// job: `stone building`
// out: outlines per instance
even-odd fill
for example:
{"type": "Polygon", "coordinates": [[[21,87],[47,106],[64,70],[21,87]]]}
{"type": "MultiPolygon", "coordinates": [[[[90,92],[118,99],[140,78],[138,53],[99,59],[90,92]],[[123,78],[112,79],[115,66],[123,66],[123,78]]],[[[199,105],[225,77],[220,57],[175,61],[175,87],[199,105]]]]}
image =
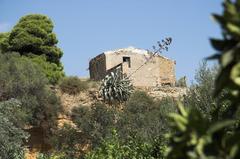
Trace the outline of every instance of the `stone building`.
{"type": "Polygon", "coordinates": [[[136,48],[132,47],[127,47],[129,48],[120,49],[112,51],[107,51],[97,56],[90,60],[89,65],[90,74],[90,78],[94,80],[100,80],[104,78],[107,74],[113,71],[120,69],[124,76],[129,76],[132,81],[133,85],[137,87],[152,87],[165,85],[169,85],[174,86],[176,81],[175,74],[175,66],[176,62],[160,55],[156,55],[150,59],[152,53],[146,50],[136,48]]]}

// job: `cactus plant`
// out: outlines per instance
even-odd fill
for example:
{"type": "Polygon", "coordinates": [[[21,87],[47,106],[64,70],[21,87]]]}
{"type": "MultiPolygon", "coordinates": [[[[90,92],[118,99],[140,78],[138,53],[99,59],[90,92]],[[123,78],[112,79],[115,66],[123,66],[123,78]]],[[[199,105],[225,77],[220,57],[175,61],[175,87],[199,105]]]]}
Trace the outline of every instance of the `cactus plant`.
{"type": "Polygon", "coordinates": [[[122,102],[127,101],[133,91],[133,86],[130,79],[126,77],[122,77],[122,75],[120,71],[115,71],[117,72],[112,72],[109,74],[105,76],[105,77],[102,81],[100,88],[100,94],[103,98],[104,101],[109,103],[110,104],[111,104],[116,101],[121,103],[122,102]]]}

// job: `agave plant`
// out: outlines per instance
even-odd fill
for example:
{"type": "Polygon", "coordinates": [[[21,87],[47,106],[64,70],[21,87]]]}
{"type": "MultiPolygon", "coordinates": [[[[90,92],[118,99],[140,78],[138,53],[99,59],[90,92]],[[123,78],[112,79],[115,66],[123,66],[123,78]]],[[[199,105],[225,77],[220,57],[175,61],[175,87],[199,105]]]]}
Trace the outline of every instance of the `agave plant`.
{"type": "Polygon", "coordinates": [[[121,103],[122,102],[127,101],[133,91],[133,86],[130,79],[126,77],[122,77],[122,75],[120,71],[116,71],[118,72],[111,72],[110,74],[106,75],[104,79],[102,81],[100,88],[100,94],[103,98],[105,102],[111,103],[116,102],[116,101],[121,103]]]}

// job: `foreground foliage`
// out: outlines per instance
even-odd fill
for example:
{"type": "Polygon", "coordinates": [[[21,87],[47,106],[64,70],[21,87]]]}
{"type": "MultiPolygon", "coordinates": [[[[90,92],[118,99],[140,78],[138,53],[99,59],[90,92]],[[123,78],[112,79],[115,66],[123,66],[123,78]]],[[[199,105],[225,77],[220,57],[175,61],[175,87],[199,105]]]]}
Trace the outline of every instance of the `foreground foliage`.
{"type": "Polygon", "coordinates": [[[166,158],[173,159],[178,159],[183,158],[188,159],[200,159],[198,158],[214,159],[239,158],[238,147],[240,143],[238,139],[240,134],[237,133],[232,135],[231,131],[226,131],[226,128],[229,128],[235,124],[235,121],[231,120],[227,120],[215,122],[211,122],[206,118],[203,117],[200,112],[193,109],[188,111],[185,110],[182,105],[179,105],[180,114],[171,114],[170,116],[173,121],[172,126],[176,131],[176,133],[172,133],[169,137],[171,146],[168,151],[168,157],[166,158]]]}
{"type": "Polygon", "coordinates": [[[210,58],[218,58],[220,65],[220,72],[216,80],[215,97],[219,96],[223,92],[227,93],[223,96],[220,96],[221,101],[225,101],[230,102],[223,112],[219,109],[223,106],[220,102],[215,111],[215,114],[223,113],[222,119],[217,118],[210,122],[201,116],[201,115],[198,111],[192,110],[185,111],[182,106],[179,107],[180,115],[174,114],[170,115],[174,122],[172,124],[176,131],[175,133],[171,133],[171,140],[167,157],[170,159],[174,158],[179,159],[181,158],[192,159],[202,158],[207,159],[238,159],[240,156],[240,144],[239,140],[240,136],[238,114],[240,102],[240,86],[239,79],[240,71],[239,66],[240,58],[239,60],[240,26],[240,15],[239,11],[240,7],[240,0],[233,1],[227,0],[223,2],[224,10],[223,15],[214,15],[214,17],[220,24],[223,30],[223,40],[212,39],[211,41],[213,46],[219,53],[210,58]]]}
{"type": "Polygon", "coordinates": [[[240,15],[239,11],[240,7],[240,1],[238,0],[233,1],[227,0],[223,3],[224,8],[223,15],[218,15],[214,14],[213,16],[215,20],[219,23],[222,29],[223,39],[211,39],[211,43],[214,48],[218,53],[211,58],[215,58],[219,61],[221,70],[217,78],[216,84],[215,95],[216,96],[221,93],[224,88],[229,90],[227,96],[223,99],[231,99],[232,106],[227,109],[226,113],[229,117],[233,117],[234,112],[237,111],[240,100],[240,83],[239,79],[240,75],[240,59],[239,55],[240,47],[240,15]]]}

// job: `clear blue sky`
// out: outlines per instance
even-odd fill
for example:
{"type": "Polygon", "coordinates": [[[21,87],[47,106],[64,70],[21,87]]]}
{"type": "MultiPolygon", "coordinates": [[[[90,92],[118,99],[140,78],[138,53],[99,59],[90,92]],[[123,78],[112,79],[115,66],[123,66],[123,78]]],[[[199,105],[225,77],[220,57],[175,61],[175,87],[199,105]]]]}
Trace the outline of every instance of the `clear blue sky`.
{"type": "Polygon", "coordinates": [[[211,13],[221,13],[222,9],[221,5],[221,1],[213,0],[133,0],[55,0],[0,0],[0,32],[9,31],[16,24],[20,17],[32,13],[38,13],[47,15],[51,18],[55,26],[54,30],[59,40],[58,46],[63,50],[64,54],[62,60],[67,75],[88,76],[89,74],[87,70],[89,60],[98,54],[111,49],[122,48],[130,46],[134,46],[138,48],[150,49],[157,41],[169,36],[173,38],[173,42],[168,52],[162,54],[177,61],[176,70],[177,78],[186,75],[189,81],[193,80],[195,71],[198,67],[201,60],[206,57],[214,53],[209,43],[209,37],[220,37],[220,28],[210,17],[211,13]]]}

